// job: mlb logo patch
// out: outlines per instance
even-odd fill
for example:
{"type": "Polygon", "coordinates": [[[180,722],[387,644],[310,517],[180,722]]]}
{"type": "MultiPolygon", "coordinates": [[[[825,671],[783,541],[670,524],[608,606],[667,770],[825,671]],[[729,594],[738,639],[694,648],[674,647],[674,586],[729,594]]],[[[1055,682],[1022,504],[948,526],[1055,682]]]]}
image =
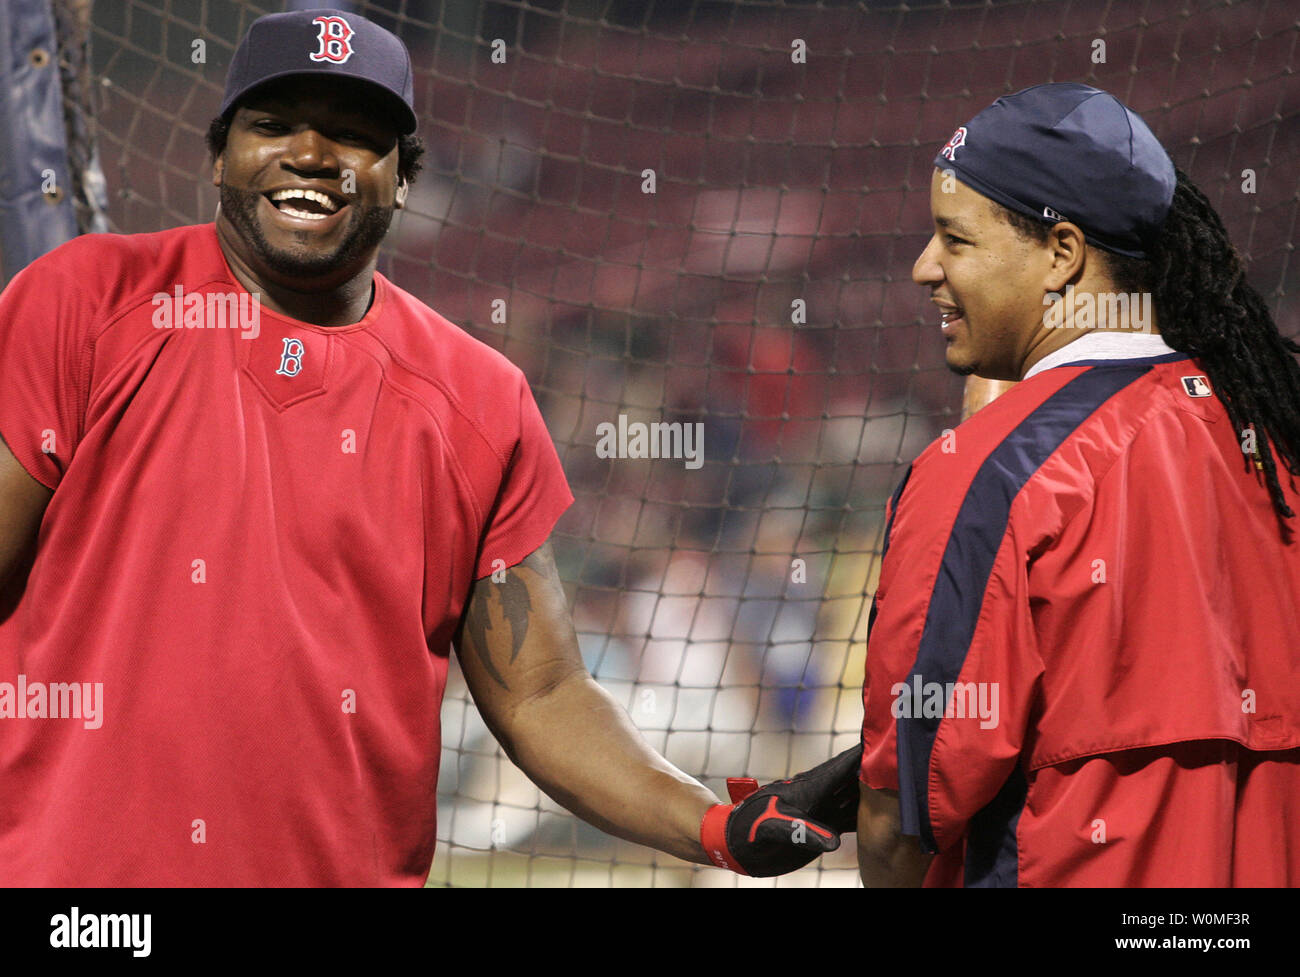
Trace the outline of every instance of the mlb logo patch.
{"type": "Polygon", "coordinates": [[[1212,392],[1209,385],[1208,380],[1204,375],[1182,377],[1181,381],[1186,394],[1190,397],[1199,398],[1212,396],[1212,392]]]}
{"type": "Polygon", "coordinates": [[[957,129],[950,139],[940,151],[940,155],[949,160],[954,160],[956,150],[965,144],[967,133],[966,127],[962,126],[957,129]]]}

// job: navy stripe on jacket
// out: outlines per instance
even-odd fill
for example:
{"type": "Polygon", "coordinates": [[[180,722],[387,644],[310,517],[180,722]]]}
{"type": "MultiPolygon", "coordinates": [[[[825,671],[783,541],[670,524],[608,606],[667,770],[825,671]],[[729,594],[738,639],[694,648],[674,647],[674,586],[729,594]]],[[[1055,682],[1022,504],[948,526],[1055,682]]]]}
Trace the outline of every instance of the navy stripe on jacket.
{"type": "MultiPolygon", "coordinates": [[[[956,683],[970,647],[990,575],[1007,529],[1011,505],[1023,486],[1059,447],[1088,418],[1112,396],[1152,370],[1152,358],[1140,361],[1105,360],[1075,377],[1024,418],[987,457],[973,479],[949,535],[929,605],[916,660],[905,681],[910,695],[915,675],[924,683],[956,683]]],[[[967,840],[967,865],[977,872],[966,884],[1016,885],[1015,825],[1025,798],[1023,775],[1013,774],[996,799],[971,824],[967,840]]],[[[919,835],[925,851],[937,852],[931,824],[927,782],[931,756],[941,718],[919,716],[922,703],[914,702],[907,718],[897,719],[897,735],[901,820],[903,833],[919,835]]]]}

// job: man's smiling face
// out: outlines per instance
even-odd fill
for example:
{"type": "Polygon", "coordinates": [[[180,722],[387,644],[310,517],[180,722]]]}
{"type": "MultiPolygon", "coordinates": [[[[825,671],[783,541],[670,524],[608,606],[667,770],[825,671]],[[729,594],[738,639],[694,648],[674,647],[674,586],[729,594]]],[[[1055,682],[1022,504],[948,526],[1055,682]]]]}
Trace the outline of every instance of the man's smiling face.
{"type": "Polygon", "coordinates": [[[931,189],[931,208],[935,232],[914,265],[913,281],[931,289],[931,297],[940,310],[948,367],[961,375],[977,374],[990,379],[1018,380],[1032,337],[1042,328],[1044,283],[1052,268],[1052,250],[1024,239],[998,212],[996,204],[954,179],[947,185],[951,192],[944,192],[944,175],[935,169],[931,189]]]}
{"type": "Polygon", "coordinates": [[[394,211],[404,205],[408,186],[398,179],[397,127],[373,109],[375,100],[366,87],[340,78],[327,81],[301,75],[263,86],[233,113],[225,148],[214,164],[213,181],[222,191],[218,227],[224,239],[255,278],[302,290],[336,287],[371,268],[379,245],[386,234],[394,211]]]}

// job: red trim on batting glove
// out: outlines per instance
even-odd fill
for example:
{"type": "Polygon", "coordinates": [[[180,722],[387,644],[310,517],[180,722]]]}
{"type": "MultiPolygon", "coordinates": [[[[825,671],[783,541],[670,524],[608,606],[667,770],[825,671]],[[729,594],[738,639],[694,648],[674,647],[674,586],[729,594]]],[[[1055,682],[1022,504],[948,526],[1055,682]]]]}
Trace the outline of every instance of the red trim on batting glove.
{"type": "Polygon", "coordinates": [[[739,804],[759,789],[758,781],[753,778],[736,778],[728,777],[727,784],[730,797],[733,804],[739,804]]]}
{"type": "Polygon", "coordinates": [[[726,823],[735,806],[716,804],[708,809],[702,821],[700,834],[702,847],[712,863],[718,867],[728,869],[740,875],[749,875],[735,859],[729,850],[726,840],[726,823]]]}

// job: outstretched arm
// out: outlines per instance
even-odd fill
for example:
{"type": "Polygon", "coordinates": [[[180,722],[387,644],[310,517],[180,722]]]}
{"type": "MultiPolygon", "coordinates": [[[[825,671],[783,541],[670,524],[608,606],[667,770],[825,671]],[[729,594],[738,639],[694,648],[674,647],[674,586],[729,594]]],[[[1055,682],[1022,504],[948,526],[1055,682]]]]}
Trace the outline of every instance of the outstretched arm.
{"type": "Polygon", "coordinates": [[[649,746],[621,706],[588,673],[582,661],[566,599],[548,543],[506,573],[503,582],[481,579],[474,584],[456,643],[461,664],[470,691],[484,719],[513,762],[553,799],[590,823],[615,836],[663,850],[691,862],[709,863],[700,842],[700,825],[706,811],[719,801],[712,792],[672,765],[649,746]]]}

